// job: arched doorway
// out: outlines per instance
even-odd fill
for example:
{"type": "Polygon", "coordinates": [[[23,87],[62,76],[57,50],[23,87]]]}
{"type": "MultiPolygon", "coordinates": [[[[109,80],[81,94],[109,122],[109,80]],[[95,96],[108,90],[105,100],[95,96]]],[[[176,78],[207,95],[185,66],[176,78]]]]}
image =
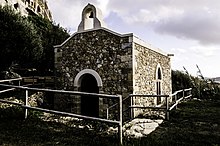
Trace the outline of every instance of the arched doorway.
{"type": "MultiPolygon", "coordinates": [[[[81,114],[84,115],[88,116],[97,117],[99,116],[99,98],[94,96],[82,95],[81,98],[81,114]]],[[[95,93],[99,93],[99,88],[97,84],[96,78],[92,75],[87,73],[82,76],[81,81],[80,91],[82,92],[95,93]]]]}

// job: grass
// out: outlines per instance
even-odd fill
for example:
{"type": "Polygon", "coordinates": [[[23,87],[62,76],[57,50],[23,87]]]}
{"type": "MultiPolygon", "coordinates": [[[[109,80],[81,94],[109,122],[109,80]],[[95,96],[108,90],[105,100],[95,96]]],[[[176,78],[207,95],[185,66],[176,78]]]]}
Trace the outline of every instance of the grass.
{"type": "MultiPolygon", "coordinates": [[[[0,135],[0,145],[21,146],[48,145],[59,145],[57,146],[66,145],[104,145],[109,142],[116,145],[114,137],[110,137],[107,135],[99,135],[102,133],[96,132],[99,130],[93,131],[95,130],[89,130],[89,128],[75,128],[71,125],[72,123],[65,124],[63,123],[52,121],[43,121],[34,114],[32,112],[28,119],[23,120],[24,115],[20,108],[17,113],[14,110],[18,108],[9,108],[6,110],[1,110],[0,113],[4,112],[9,114],[9,118],[1,116],[1,120],[0,127],[1,130],[0,135]],[[11,111],[15,112],[14,117],[10,116],[11,111]]],[[[82,123],[74,123],[77,124],[83,124],[82,123]]]]}
{"type": "MultiPolygon", "coordinates": [[[[15,107],[11,107],[6,109],[0,109],[0,145],[24,146],[53,145],[72,145],[70,146],[79,145],[117,145],[118,142],[117,135],[107,135],[98,125],[93,131],[88,128],[78,128],[71,126],[73,123],[64,124],[59,122],[46,122],[37,117],[38,113],[31,113],[28,119],[23,120],[23,110],[15,107]]],[[[216,146],[220,145],[220,100],[193,100],[179,104],[177,110],[173,110],[170,115],[170,121],[166,121],[162,124],[156,130],[146,137],[140,139],[136,139],[128,138],[124,137],[124,145],[132,146],[141,145],[139,146],[152,145],[200,145],[198,146],[205,145],[216,146]]],[[[74,123],[75,124],[83,124],[82,122],[74,123]]]]}
{"type": "Polygon", "coordinates": [[[202,145],[215,146],[220,145],[220,100],[204,100],[200,101],[198,100],[190,101],[183,103],[179,105],[177,110],[172,111],[170,117],[171,117],[170,121],[166,121],[146,138],[143,138],[139,140],[136,140],[137,145],[192,145],[196,145],[200,146],[202,145]]]}

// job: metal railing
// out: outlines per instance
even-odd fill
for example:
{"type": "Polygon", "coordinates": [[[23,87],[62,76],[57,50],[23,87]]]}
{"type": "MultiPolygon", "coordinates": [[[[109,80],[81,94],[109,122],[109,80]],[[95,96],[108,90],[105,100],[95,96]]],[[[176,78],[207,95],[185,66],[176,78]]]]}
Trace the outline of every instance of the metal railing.
{"type": "Polygon", "coordinates": [[[170,95],[170,99],[171,97],[173,99],[172,102],[173,103],[172,106],[171,105],[169,109],[171,112],[172,109],[177,108],[177,106],[179,103],[181,101],[188,98],[192,97],[192,92],[191,94],[192,88],[187,88],[189,89],[185,89],[179,90],[170,95]],[[174,96],[174,99],[173,98],[174,96]]]}
{"type": "MultiPolygon", "coordinates": [[[[134,118],[134,114],[133,110],[134,108],[145,109],[163,110],[167,111],[166,112],[166,119],[169,114],[167,114],[169,111],[169,105],[168,107],[169,102],[168,101],[169,95],[143,95],[139,94],[141,95],[130,94],[129,96],[123,99],[123,101],[130,99],[130,106],[124,110],[123,109],[123,113],[129,110],[130,108],[131,117],[129,118],[134,118]],[[165,103],[166,107],[158,106],[146,106],[134,105],[133,101],[135,100],[133,99],[134,97],[145,98],[154,97],[152,98],[164,97],[165,99],[165,103]]],[[[115,104],[111,106],[106,109],[107,117],[108,120],[109,118],[109,114],[110,116],[109,112],[111,109],[118,105],[118,103],[115,104]]]]}
{"type": "MultiPolygon", "coordinates": [[[[130,109],[131,117],[132,118],[134,118],[134,114],[133,110],[134,108],[145,109],[162,110],[166,111],[165,112],[165,117],[168,121],[170,117],[169,116],[170,111],[175,107],[177,108],[177,106],[179,103],[179,102],[192,96],[191,92],[192,88],[188,88],[190,89],[185,89],[179,90],[170,95],[138,95],[132,94],[122,100],[124,102],[126,100],[130,99],[130,105],[127,109],[123,110],[123,113],[128,110],[130,109]],[[146,106],[134,105],[133,101],[134,101],[133,97],[145,98],[154,97],[152,98],[164,97],[165,99],[162,104],[154,106],[146,106]],[[182,97],[178,98],[178,95],[180,96],[182,97]],[[174,100],[173,98],[174,96],[174,100]]],[[[117,103],[111,106],[106,109],[107,119],[109,119],[110,111],[113,108],[119,104],[117,103]]]]}
{"type": "MultiPolygon", "coordinates": [[[[73,91],[55,90],[49,89],[35,88],[31,88],[22,86],[18,86],[3,84],[0,84],[1,87],[5,87],[10,88],[2,91],[0,91],[0,93],[7,92],[11,91],[16,89],[25,90],[25,100],[24,104],[14,102],[1,99],[0,98],[0,102],[20,106],[20,107],[25,109],[24,115],[25,119],[27,118],[28,114],[28,109],[40,111],[49,113],[56,114],[64,116],[69,116],[78,118],[82,119],[86,119],[91,120],[98,121],[106,123],[110,123],[113,124],[118,125],[118,131],[119,143],[121,146],[123,142],[122,141],[123,136],[122,133],[122,96],[120,95],[112,95],[102,94],[90,93],[73,91]],[[29,105],[28,106],[29,91],[34,91],[49,92],[66,94],[79,95],[88,95],[93,97],[106,98],[118,99],[119,103],[118,109],[119,115],[119,120],[112,120],[101,118],[87,116],[76,114],[71,113],[52,110],[37,107],[33,107],[29,105]]],[[[12,79],[14,80],[10,80],[10,81],[14,81],[17,79],[12,79]]],[[[8,82],[9,80],[5,81],[4,82],[8,82]]],[[[2,83],[4,81],[0,82],[2,83]]]]}
{"type": "Polygon", "coordinates": [[[25,90],[25,100],[24,104],[0,99],[0,102],[20,106],[20,107],[25,109],[24,117],[27,118],[28,114],[28,109],[40,111],[65,116],[69,116],[78,118],[98,121],[106,123],[111,123],[117,125],[118,125],[118,130],[119,144],[122,145],[122,140],[123,136],[122,132],[123,116],[123,112],[124,112],[130,109],[131,115],[132,118],[134,116],[133,109],[136,108],[145,109],[164,110],[166,113],[166,119],[169,120],[169,113],[172,109],[176,108],[179,103],[179,102],[192,96],[191,92],[192,88],[186,89],[181,90],[177,91],[170,95],[136,95],[132,94],[122,100],[122,96],[120,95],[112,95],[102,94],[90,93],[73,91],[55,90],[49,89],[35,88],[31,88],[23,86],[20,86],[20,82],[23,78],[19,78],[17,79],[1,80],[0,83],[16,81],[19,81],[19,86],[3,84],[0,84],[1,87],[5,87],[10,88],[0,91],[0,93],[3,93],[11,91],[16,90],[16,89],[25,90]],[[66,94],[79,95],[88,95],[94,97],[107,98],[118,99],[119,102],[107,108],[107,119],[94,117],[87,116],[76,114],[47,109],[37,107],[33,107],[29,105],[28,106],[29,91],[34,91],[49,92],[66,94]],[[152,97],[153,98],[164,97],[165,99],[161,105],[153,106],[146,106],[134,105],[133,101],[134,101],[133,97],[146,98],[152,97]],[[109,110],[117,106],[118,104],[118,108],[117,110],[119,115],[119,119],[117,120],[110,120],[109,117],[109,110]],[[124,110],[123,109],[123,102],[128,99],[130,99],[130,104],[128,108],[124,110]]]}
{"type": "Polygon", "coordinates": [[[17,81],[21,81],[23,79],[21,78],[15,78],[17,79],[12,79],[0,80],[0,83],[7,82],[17,81]]]}
{"type": "Polygon", "coordinates": [[[136,108],[145,109],[161,110],[165,110],[166,114],[166,120],[168,115],[167,112],[168,114],[168,106],[169,102],[168,101],[169,95],[131,95],[129,96],[133,99],[131,99],[132,105],[128,107],[130,108],[132,113],[131,112],[132,118],[134,118],[134,114],[132,109],[136,108]],[[165,98],[164,103],[165,106],[166,104],[166,107],[161,106],[164,104],[162,104],[154,106],[153,105],[149,106],[147,106],[141,105],[143,106],[138,105],[134,105],[133,102],[133,100],[134,102],[133,97],[147,98],[151,97],[152,98],[156,98],[161,97],[159,98],[163,97],[165,98]]]}

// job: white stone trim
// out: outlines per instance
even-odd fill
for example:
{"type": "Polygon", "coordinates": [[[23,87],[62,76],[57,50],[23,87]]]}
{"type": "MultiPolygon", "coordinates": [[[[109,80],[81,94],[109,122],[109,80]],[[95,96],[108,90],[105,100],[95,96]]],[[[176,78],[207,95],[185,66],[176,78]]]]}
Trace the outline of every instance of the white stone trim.
{"type": "Polygon", "coordinates": [[[153,46],[145,41],[144,41],[136,36],[133,36],[133,42],[138,44],[149,49],[159,53],[165,56],[167,56],[167,53],[166,53],[160,49],[153,46]]]}
{"type": "Polygon", "coordinates": [[[97,82],[97,86],[100,87],[103,85],[102,82],[101,78],[97,72],[91,69],[85,69],[81,71],[76,75],[76,76],[74,80],[74,87],[80,87],[81,85],[81,79],[84,74],[90,74],[94,76],[97,82]]]}

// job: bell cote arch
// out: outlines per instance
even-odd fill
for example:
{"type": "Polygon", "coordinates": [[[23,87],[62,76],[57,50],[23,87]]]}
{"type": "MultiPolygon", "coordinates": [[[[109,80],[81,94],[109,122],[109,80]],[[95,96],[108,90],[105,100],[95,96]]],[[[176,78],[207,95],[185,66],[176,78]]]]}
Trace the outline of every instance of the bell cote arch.
{"type": "Polygon", "coordinates": [[[83,10],[82,12],[81,21],[78,27],[78,32],[83,31],[90,29],[94,29],[104,27],[105,25],[102,17],[102,13],[100,9],[96,8],[94,5],[90,4],[88,4],[83,10]]]}

